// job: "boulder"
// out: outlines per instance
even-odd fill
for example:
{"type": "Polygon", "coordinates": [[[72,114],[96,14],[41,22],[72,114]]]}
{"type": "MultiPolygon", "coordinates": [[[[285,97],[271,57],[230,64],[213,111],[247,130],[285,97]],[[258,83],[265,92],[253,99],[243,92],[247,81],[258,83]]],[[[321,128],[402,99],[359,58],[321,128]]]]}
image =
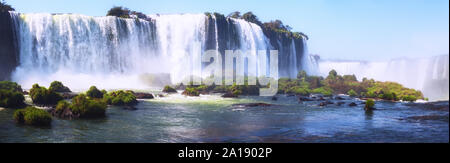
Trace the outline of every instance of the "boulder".
{"type": "Polygon", "coordinates": [[[274,96],[270,99],[273,101],[277,101],[278,99],[278,97],[274,96]]]}
{"type": "Polygon", "coordinates": [[[237,98],[238,96],[232,93],[226,93],[220,97],[227,98],[237,98]]]}
{"type": "Polygon", "coordinates": [[[245,104],[234,104],[231,106],[236,107],[242,107],[240,108],[245,107],[266,107],[273,106],[272,104],[262,103],[247,103],[245,104]]]}
{"type": "Polygon", "coordinates": [[[354,102],[353,102],[349,104],[350,107],[354,107],[358,105],[354,102]]]}
{"type": "Polygon", "coordinates": [[[153,94],[149,93],[134,93],[134,95],[135,95],[137,99],[154,99],[154,98],[153,94]]]}

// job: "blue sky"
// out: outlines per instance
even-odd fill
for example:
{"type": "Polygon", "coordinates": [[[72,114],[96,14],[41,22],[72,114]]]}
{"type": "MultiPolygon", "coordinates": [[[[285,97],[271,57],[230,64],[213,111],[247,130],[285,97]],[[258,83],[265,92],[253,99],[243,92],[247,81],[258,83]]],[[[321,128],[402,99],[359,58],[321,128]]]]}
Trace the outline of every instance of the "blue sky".
{"type": "Polygon", "coordinates": [[[322,58],[335,59],[382,60],[393,58],[408,57],[412,58],[445,54],[449,54],[449,0],[443,0],[270,0],[189,0],[65,0],[7,0],[18,12],[27,13],[43,12],[50,13],[76,13],[94,16],[102,16],[114,5],[124,6],[137,11],[141,11],[147,14],[162,13],[192,13],[219,12],[227,15],[234,11],[246,12],[251,11],[257,15],[262,22],[278,19],[291,26],[294,31],[300,31],[310,35],[309,51],[314,54],[320,54],[322,58]]]}

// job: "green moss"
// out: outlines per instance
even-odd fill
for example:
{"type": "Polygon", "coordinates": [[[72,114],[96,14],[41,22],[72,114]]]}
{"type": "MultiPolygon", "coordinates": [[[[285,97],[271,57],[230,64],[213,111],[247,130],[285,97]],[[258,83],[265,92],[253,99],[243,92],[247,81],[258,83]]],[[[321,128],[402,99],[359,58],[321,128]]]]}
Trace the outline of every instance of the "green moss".
{"type": "Polygon", "coordinates": [[[167,85],[163,88],[163,90],[162,91],[166,93],[177,93],[176,89],[173,88],[167,85]]]}
{"type": "Polygon", "coordinates": [[[138,102],[135,95],[131,91],[127,91],[119,90],[120,91],[116,91],[105,94],[103,98],[106,103],[110,105],[121,106],[129,106],[136,105],[138,102]]]}
{"type": "Polygon", "coordinates": [[[51,105],[55,105],[61,100],[63,100],[63,97],[59,94],[54,91],[51,90],[44,87],[40,87],[38,84],[34,84],[31,90],[30,91],[30,95],[32,99],[33,103],[40,105],[51,106],[51,105]]]}
{"type": "Polygon", "coordinates": [[[25,105],[24,102],[24,98],[21,87],[16,83],[7,81],[1,81],[0,84],[0,107],[15,108],[21,107],[25,105]]]}
{"type": "Polygon", "coordinates": [[[198,90],[196,90],[196,88],[187,87],[183,93],[181,94],[188,96],[199,96],[200,94],[198,90]]]}
{"type": "Polygon", "coordinates": [[[51,124],[52,118],[50,114],[47,111],[35,108],[36,107],[26,107],[28,108],[16,110],[14,113],[13,117],[16,122],[20,124],[23,124],[37,126],[50,126],[51,124]]]}
{"type": "Polygon", "coordinates": [[[86,95],[92,98],[103,98],[104,95],[106,91],[100,91],[99,88],[98,90],[96,86],[91,86],[87,92],[86,91],[86,95]]]}
{"type": "Polygon", "coordinates": [[[104,117],[105,115],[106,110],[107,106],[106,103],[100,100],[96,100],[90,99],[84,94],[80,94],[72,99],[72,104],[68,105],[67,103],[63,102],[58,103],[57,108],[58,109],[66,109],[68,106],[70,110],[71,109],[74,114],[79,114],[81,119],[82,118],[89,118],[104,117]]]}
{"type": "Polygon", "coordinates": [[[71,92],[71,90],[67,87],[63,85],[60,81],[55,81],[51,83],[49,88],[51,91],[64,93],[65,92],[71,92]]]}
{"type": "Polygon", "coordinates": [[[370,110],[374,109],[375,104],[374,100],[370,99],[369,98],[366,102],[365,107],[366,110],[370,110]]]}
{"type": "Polygon", "coordinates": [[[413,95],[405,95],[407,96],[403,96],[402,99],[401,97],[402,101],[406,101],[413,102],[417,100],[417,97],[413,95]]]}

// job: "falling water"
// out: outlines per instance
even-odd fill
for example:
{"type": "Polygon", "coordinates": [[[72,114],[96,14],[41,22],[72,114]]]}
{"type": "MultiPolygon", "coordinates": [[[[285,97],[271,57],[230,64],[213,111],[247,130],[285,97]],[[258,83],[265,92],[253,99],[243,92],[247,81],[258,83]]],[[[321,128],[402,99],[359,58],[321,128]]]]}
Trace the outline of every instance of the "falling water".
{"type": "Polygon", "coordinates": [[[334,69],[339,73],[348,75],[355,74],[358,79],[361,80],[365,77],[375,79],[381,81],[392,81],[400,83],[407,87],[417,89],[422,91],[424,95],[432,100],[444,100],[449,98],[448,94],[449,78],[449,55],[444,55],[440,56],[417,59],[397,59],[384,62],[371,62],[349,61],[336,61],[324,60],[319,63],[321,76],[327,76],[330,70],[334,69]]]}
{"type": "MultiPolygon", "coordinates": [[[[11,12],[11,16],[16,25],[19,48],[19,65],[13,73],[12,79],[27,88],[36,83],[47,85],[54,80],[59,80],[75,90],[87,88],[91,85],[97,85],[103,88],[110,89],[126,88],[137,89],[146,88],[145,84],[140,80],[141,75],[151,73],[165,73],[170,74],[171,82],[176,83],[186,79],[186,74],[191,74],[195,76],[201,76],[202,66],[201,59],[202,52],[205,51],[207,34],[206,29],[207,16],[200,14],[154,15],[149,15],[149,20],[135,19],[124,19],[113,17],[95,17],[73,14],[22,14],[11,12]]],[[[248,54],[249,59],[257,62],[248,62],[248,75],[255,76],[262,72],[258,68],[261,63],[256,57],[258,50],[272,50],[268,39],[264,34],[260,26],[241,19],[231,19],[226,20],[236,29],[239,42],[239,50],[248,54]]],[[[219,29],[214,16],[215,30],[214,34],[216,50],[219,51],[219,29]]],[[[294,58],[292,65],[296,65],[295,55],[292,51],[289,57],[294,58]]],[[[296,48],[292,46],[294,53],[296,48]]]]}

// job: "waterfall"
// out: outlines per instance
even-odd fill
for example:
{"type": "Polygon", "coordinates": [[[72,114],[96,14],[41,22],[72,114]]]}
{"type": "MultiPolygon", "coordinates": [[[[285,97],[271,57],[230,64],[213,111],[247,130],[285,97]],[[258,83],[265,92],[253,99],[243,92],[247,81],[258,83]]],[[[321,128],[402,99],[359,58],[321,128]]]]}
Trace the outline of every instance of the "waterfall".
{"type": "Polygon", "coordinates": [[[430,98],[430,100],[448,100],[449,72],[449,55],[443,55],[441,56],[436,56],[424,58],[412,59],[395,59],[388,61],[373,62],[359,61],[336,61],[328,60],[320,61],[319,65],[320,73],[323,77],[327,76],[330,70],[335,69],[339,74],[346,75],[355,74],[359,81],[360,80],[365,77],[381,81],[390,81],[397,82],[409,88],[413,88],[422,91],[426,97],[430,98]]]}
{"type": "MultiPolygon", "coordinates": [[[[102,17],[96,17],[73,14],[22,14],[11,12],[11,17],[14,21],[19,49],[18,59],[19,63],[12,75],[12,80],[17,82],[25,88],[30,88],[35,82],[47,86],[54,80],[58,80],[75,90],[82,90],[94,85],[107,89],[141,89],[149,87],[141,81],[142,74],[155,73],[162,73],[169,74],[173,84],[185,80],[188,74],[200,77],[202,68],[201,59],[202,53],[206,50],[206,37],[214,38],[216,51],[227,48],[236,49],[248,54],[248,59],[255,62],[248,62],[248,76],[256,76],[267,72],[260,69],[261,63],[258,57],[257,50],[274,50],[270,44],[270,40],[265,36],[261,27],[241,19],[226,18],[226,27],[219,27],[216,16],[213,17],[214,25],[214,36],[209,36],[206,32],[209,19],[205,14],[149,15],[147,19],[124,19],[110,16],[102,17]],[[227,35],[224,39],[219,34],[220,30],[227,35]]],[[[297,65],[295,44],[292,40],[291,52],[278,54],[282,56],[288,56],[292,58],[292,66],[297,65]]],[[[268,63],[268,54],[265,59],[268,63]]]]}
{"type": "Polygon", "coordinates": [[[296,78],[298,73],[297,62],[297,57],[295,44],[294,39],[292,39],[291,43],[290,47],[291,45],[291,51],[289,55],[289,68],[290,76],[288,77],[292,78],[296,78]]]}
{"type": "Polygon", "coordinates": [[[319,75],[318,71],[319,67],[316,59],[309,53],[307,45],[307,41],[304,37],[302,41],[303,45],[303,52],[302,59],[301,63],[302,67],[301,69],[308,73],[306,74],[313,75],[319,75]]]}

